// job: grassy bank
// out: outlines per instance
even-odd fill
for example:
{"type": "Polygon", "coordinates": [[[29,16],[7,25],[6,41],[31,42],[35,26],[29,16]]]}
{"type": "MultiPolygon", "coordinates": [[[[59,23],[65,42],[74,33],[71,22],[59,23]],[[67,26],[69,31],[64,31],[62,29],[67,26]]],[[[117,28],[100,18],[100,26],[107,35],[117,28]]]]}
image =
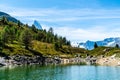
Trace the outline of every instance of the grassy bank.
{"type": "Polygon", "coordinates": [[[15,55],[21,55],[30,56],[34,56],[37,52],[37,55],[41,55],[42,54],[44,56],[53,56],[68,57],[74,57],[78,55],[80,55],[85,56],[86,54],[86,50],[84,49],[79,48],[75,48],[67,46],[62,46],[64,47],[59,50],[60,51],[55,50],[54,45],[55,44],[46,43],[34,40],[33,40],[31,45],[30,48],[31,49],[25,49],[25,46],[24,46],[18,42],[17,41],[13,41],[15,42],[11,44],[6,44],[4,48],[3,49],[2,53],[6,55],[12,56],[15,55]]]}

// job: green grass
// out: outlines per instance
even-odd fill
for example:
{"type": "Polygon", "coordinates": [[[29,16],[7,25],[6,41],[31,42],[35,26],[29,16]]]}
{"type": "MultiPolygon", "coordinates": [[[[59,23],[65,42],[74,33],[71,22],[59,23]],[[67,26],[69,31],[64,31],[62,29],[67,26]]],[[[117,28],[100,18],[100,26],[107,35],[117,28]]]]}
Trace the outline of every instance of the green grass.
{"type": "Polygon", "coordinates": [[[54,44],[51,44],[38,41],[34,40],[33,42],[32,40],[32,44],[30,48],[31,50],[24,49],[26,48],[21,44],[19,42],[15,41],[14,42],[13,44],[6,44],[5,49],[4,47],[3,52],[4,54],[9,56],[18,55],[32,56],[36,55],[34,54],[37,53],[37,55],[41,55],[42,54],[44,56],[48,56],[55,57],[53,56],[68,57],[75,57],[77,55],[84,55],[85,57],[86,50],[79,48],[75,48],[66,46],[62,46],[64,47],[58,51],[57,52],[54,48],[54,44]]]}
{"type": "Polygon", "coordinates": [[[91,56],[96,56],[96,57],[101,55],[106,56],[113,56],[111,55],[116,54],[116,57],[120,57],[120,50],[119,48],[107,47],[99,47],[92,50],[88,51],[84,49],[71,47],[67,46],[63,46],[63,48],[62,48],[58,51],[57,52],[54,48],[54,44],[51,44],[38,41],[34,40],[31,45],[30,50],[25,49],[25,46],[24,46],[18,42],[16,41],[13,42],[13,44],[6,44],[5,49],[4,47],[3,52],[4,54],[9,56],[18,55],[32,56],[36,55],[37,52],[37,55],[41,55],[42,54],[44,56],[48,56],[55,57],[53,56],[68,57],[74,57],[78,56],[78,55],[82,57],[86,57],[87,54],[91,56]]]}
{"type": "Polygon", "coordinates": [[[6,44],[6,45],[2,52],[7,55],[11,56],[16,55],[20,55],[33,56],[33,53],[32,53],[28,50],[25,49],[24,46],[23,46],[18,43],[17,44],[15,43],[13,44],[6,44]]]}
{"type": "Polygon", "coordinates": [[[59,56],[68,57],[72,57],[77,54],[83,54],[86,50],[79,48],[75,48],[66,46],[62,46],[64,47],[58,51],[57,52],[54,48],[54,44],[45,43],[38,41],[33,41],[32,44],[32,49],[39,52],[44,55],[47,56],[59,56]]]}
{"type": "Polygon", "coordinates": [[[88,54],[92,56],[101,56],[99,55],[107,56],[111,56],[115,54],[116,54],[116,57],[120,57],[120,48],[108,47],[100,47],[96,48],[90,51],[88,51],[88,54]]]}
{"type": "MultiPolygon", "coordinates": [[[[99,47],[94,49],[90,51],[84,49],[72,47],[63,45],[62,48],[61,48],[57,51],[55,50],[53,42],[50,43],[52,44],[48,43],[42,42],[35,40],[33,40],[31,46],[29,46],[29,50],[24,48],[26,47],[24,46],[21,44],[20,44],[21,42],[19,41],[20,35],[21,34],[23,30],[27,30],[27,29],[33,34],[34,34],[33,36],[35,37],[37,35],[38,31],[36,32],[34,31],[29,27],[25,25],[21,25],[21,27],[19,27],[17,23],[7,21],[9,22],[6,23],[0,22],[0,31],[1,33],[6,26],[10,28],[7,29],[12,28],[16,28],[14,29],[18,32],[15,33],[16,39],[14,39],[18,41],[14,41],[12,44],[8,43],[7,43],[3,49],[2,53],[1,52],[1,56],[2,54],[6,55],[10,56],[17,55],[22,55],[29,56],[40,55],[47,56],[51,56],[55,57],[53,56],[69,57],[75,57],[77,56],[86,57],[86,55],[95,56],[99,56],[101,55],[106,56],[110,56],[114,54],[116,54],[117,57],[120,57],[120,50],[119,48],[105,47],[99,47]]],[[[8,42],[10,42],[9,40],[8,42]]],[[[47,33],[46,34],[47,36],[47,33]]]]}

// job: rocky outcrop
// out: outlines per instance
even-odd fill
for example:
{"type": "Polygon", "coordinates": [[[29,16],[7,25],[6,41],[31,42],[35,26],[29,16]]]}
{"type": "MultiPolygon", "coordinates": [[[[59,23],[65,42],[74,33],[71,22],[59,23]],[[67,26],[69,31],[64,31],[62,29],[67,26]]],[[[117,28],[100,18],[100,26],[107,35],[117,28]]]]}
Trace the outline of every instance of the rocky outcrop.
{"type": "Polygon", "coordinates": [[[61,59],[61,64],[75,64],[86,63],[85,59],[78,57],[74,58],[61,58],[60,61],[61,59]]]}
{"type": "Polygon", "coordinates": [[[60,64],[61,63],[61,59],[58,57],[53,57],[55,58],[49,57],[45,57],[45,62],[43,63],[48,64],[60,64]]]}
{"type": "Polygon", "coordinates": [[[0,64],[5,66],[12,65],[17,65],[30,64],[43,64],[45,60],[45,58],[40,56],[36,56],[32,57],[24,56],[17,55],[15,56],[10,56],[9,58],[1,57],[0,58],[0,64]]]}
{"type": "Polygon", "coordinates": [[[88,64],[88,65],[92,64],[96,64],[97,58],[93,57],[82,58],[80,57],[71,58],[63,57],[52,57],[54,58],[50,57],[46,57],[45,60],[45,64],[88,64]]]}
{"type": "Polygon", "coordinates": [[[44,57],[38,56],[30,57],[22,56],[16,55],[18,56],[13,56],[12,55],[11,60],[13,60],[12,64],[19,64],[17,65],[26,64],[43,64],[44,60],[44,57]]]}
{"type": "Polygon", "coordinates": [[[30,64],[28,65],[35,64],[41,64],[39,65],[46,64],[95,64],[96,62],[96,58],[91,57],[93,58],[89,57],[85,58],[77,57],[73,58],[59,57],[50,57],[36,56],[31,57],[25,56],[15,55],[17,56],[12,56],[5,58],[6,57],[1,57],[0,60],[0,64],[1,66],[14,65],[19,65],[30,64]]]}
{"type": "Polygon", "coordinates": [[[102,57],[97,60],[96,63],[100,65],[115,66],[120,66],[120,58],[117,58],[116,55],[114,55],[107,57],[103,57],[102,59],[102,57]]]}

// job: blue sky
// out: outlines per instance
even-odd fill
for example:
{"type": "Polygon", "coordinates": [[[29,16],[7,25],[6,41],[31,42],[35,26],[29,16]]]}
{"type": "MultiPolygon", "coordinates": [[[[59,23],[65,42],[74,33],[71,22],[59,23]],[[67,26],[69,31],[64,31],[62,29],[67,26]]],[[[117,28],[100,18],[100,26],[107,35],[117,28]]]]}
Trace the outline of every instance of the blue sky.
{"type": "Polygon", "coordinates": [[[101,40],[105,38],[112,37],[120,37],[120,0],[0,0],[0,11],[2,11],[8,13],[16,18],[20,20],[24,23],[28,23],[30,25],[32,24],[34,20],[38,20],[43,27],[43,28],[48,29],[50,28],[48,27],[53,27],[55,33],[67,37],[67,39],[72,40],[70,41],[80,42],[90,40],[96,41],[97,40],[101,40]]]}

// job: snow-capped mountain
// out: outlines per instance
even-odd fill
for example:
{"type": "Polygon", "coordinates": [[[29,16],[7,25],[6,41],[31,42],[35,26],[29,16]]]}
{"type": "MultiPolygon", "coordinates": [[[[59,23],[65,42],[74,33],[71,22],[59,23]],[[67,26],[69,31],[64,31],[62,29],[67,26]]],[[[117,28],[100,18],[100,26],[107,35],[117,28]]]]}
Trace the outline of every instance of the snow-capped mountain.
{"type": "Polygon", "coordinates": [[[37,28],[42,30],[42,27],[38,21],[34,20],[34,26],[37,28]]]}
{"type": "Polygon", "coordinates": [[[79,47],[79,43],[77,42],[73,42],[71,43],[72,47],[79,47]]]}
{"type": "Polygon", "coordinates": [[[98,46],[103,46],[114,47],[117,43],[120,47],[120,37],[115,37],[117,38],[107,38],[101,41],[89,41],[89,40],[84,43],[79,43],[79,45],[77,45],[81,48],[84,48],[90,50],[94,49],[94,46],[95,42],[96,42],[98,46]]]}

